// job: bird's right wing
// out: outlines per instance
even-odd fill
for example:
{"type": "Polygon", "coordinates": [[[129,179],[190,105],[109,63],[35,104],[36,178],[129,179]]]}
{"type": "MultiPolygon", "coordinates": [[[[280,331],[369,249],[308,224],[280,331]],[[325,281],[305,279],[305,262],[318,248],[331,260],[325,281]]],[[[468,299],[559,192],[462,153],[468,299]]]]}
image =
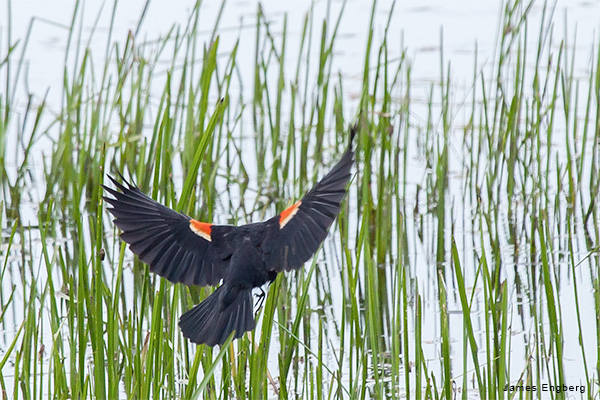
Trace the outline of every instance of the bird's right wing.
{"type": "Polygon", "coordinates": [[[163,205],[150,198],[133,185],[123,179],[125,186],[109,176],[108,177],[120,191],[103,186],[106,191],[114,197],[103,197],[112,207],[107,210],[115,217],[114,222],[122,231],[121,239],[130,245],[131,251],[138,255],[139,259],[148,264],[151,271],[158,274],[175,283],[179,282],[189,285],[216,285],[223,277],[228,264],[227,259],[231,254],[228,249],[226,237],[232,234],[236,227],[215,225],[194,220],[163,205]]]}
{"type": "Polygon", "coordinates": [[[353,128],[348,148],[340,160],[327,175],[310,190],[302,199],[273,218],[267,221],[267,232],[260,246],[265,254],[265,261],[269,270],[277,271],[297,269],[313,256],[327,235],[329,229],[339,212],[341,203],[347,191],[347,186],[351,176],[350,171],[354,161],[354,152],[352,148],[352,140],[355,134],[355,128],[353,128]]]}

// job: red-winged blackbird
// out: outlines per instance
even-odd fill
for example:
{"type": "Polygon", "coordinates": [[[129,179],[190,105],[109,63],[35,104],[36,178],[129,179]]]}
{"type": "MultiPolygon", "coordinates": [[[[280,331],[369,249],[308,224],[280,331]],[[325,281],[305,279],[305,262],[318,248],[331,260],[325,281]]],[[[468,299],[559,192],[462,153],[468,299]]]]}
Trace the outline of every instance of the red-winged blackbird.
{"type": "Polygon", "coordinates": [[[300,268],[315,253],[327,235],[329,228],[338,214],[351,176],[350,170],[354,160],[352,144],[356,129],[352,129],[350,143],[342,158],[324,178],[299,201],[276,216],[266,221],[239,226],[215,225],[198,221],[165,206],[148,197],[136,187],[123,179],[125,186],[108,176],[120,191],[103,186],[114,198],[103,197],[113,207],[107,209],[115,216],[114,223],[122,230],[121,239],[128,243],[133,253],[150,266],[150,270],[175,283],[180,282],[187,285],[216,285],[222,280],[222,285],[202,302],[182,315],[179,322],[183,335],[196,344],[222,345],[234,330],[236,339],[256,327],[253,312],[252,290],[274,280],[279,272],[300,268]]]}

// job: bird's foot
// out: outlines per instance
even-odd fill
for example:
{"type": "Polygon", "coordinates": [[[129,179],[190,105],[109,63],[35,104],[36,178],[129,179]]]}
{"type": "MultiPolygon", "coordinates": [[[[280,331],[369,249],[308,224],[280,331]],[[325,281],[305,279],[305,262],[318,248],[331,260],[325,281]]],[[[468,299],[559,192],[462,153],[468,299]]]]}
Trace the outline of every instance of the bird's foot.
{"type": "Polygon", "coordinates": [[[260,293],[255,294],[258,300],[257,304],[255,308],[255,318],[264,304],[265,298],[266,298],[266,294],[262,287],[259,287],[260,293]]]}

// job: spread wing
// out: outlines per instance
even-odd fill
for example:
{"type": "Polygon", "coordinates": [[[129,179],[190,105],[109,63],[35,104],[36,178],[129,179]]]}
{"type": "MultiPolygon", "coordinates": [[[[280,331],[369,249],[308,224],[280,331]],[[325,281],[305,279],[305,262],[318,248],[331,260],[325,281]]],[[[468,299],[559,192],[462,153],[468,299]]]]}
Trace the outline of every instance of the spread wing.
{"type": "Polygon", "coordinates": [[[273,218],[267,221],[266,235],[261,244],[268,270],[278,271],[296,269],[300,267],[314,255],[327,235],[329,229],[340,210],[340,205],[347,191],[346,189],[351,176],[350,171],[354,161],[354,155],[351,138],[350,144],[342,158],[325,177],[312,188],[302,199],[273,218]]]}
{"type": "Polygon", "coordinates": [[[124,185],[107,176],[120,191],[102,186],[112,197],[103,197],[112,207],[107,210],[115,217],[114,224],[122,230],[121,239],[130,245],[131,251],[138,255],[139,259],[148,264],[151,271],[158,274],[175,283],[179,282],[189,285],[215,285],[222,279],[228,263],[227,258],[232,254],[224,246],[226,237],[232,234],[236,227],[214,225],[194,220],[163,205],[150,198],[133,185],[123,179],[124,185]]]}

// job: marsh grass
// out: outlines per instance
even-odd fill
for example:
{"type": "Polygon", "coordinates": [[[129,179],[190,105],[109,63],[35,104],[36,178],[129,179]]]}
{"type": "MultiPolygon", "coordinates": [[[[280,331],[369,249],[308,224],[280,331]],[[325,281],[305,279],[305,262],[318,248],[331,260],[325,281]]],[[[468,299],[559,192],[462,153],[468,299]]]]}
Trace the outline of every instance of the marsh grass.
{"type": "MultiPolygon", "coordinates": [[[[492,67],[480,68],[475,50],[473,79],[464,101],[460,101],[441,37],[439,81],[427,83],[425,105],[412,98],[423,82],[412,81],[412,59],[389,44],[393,9],[381,39],[375,35],[377,3],[372,4],[359,97],[347,96],[346,76],[334,69],[336,43],[344,8],[326,21],[315,21],[312,9],[307,12],[300,36],[289,36],[286,16],[276,31],[259,5],[253,31],[254,61],[238,59],[242,39],[225,48],[219,37],[224,1],[209,37],[199,33],[200,1],[185,21],[154,42],[143,42],[134,31],[126,38],[114,38],[111,29],[103,58],[91,52],[80,22],[81,2],[75,2],[64,55],[64,77],[61,110],[54,114],[32,96],[24,109],[16,109],[30,29],[25,39],[4,38],[0,54],[0,142],[2,201],[0,388],[7,398],[309,398],[320,399],[343,398],[538,398],[539,392],[504,392],[505,385],[584,384],[588,390],[581,397],[598,398],[600,329],[599,224],[599,134],[600,48],[592,47],[587,79],[574,77],[575,47],[555,38],[552,7],[545,6],[539,28],[528,25],[532,4],[516,0],[504,5],[492,67]],[[176,286],[152,274],[121,242],[101,199],[106,174],[122,173],[155,199],[201,220],[240,224],[272,216],[304,193],[341,154],[347,142],[347,126],[358,121],[357,169],[341,213],[320,253],[300,271],[280,276],[271,286],[255,331],[219,348],[190,345],[176,326],[179,315],[208,295],[211,289],[176,286]],[[242,81],[243,68],[253,68],[252,82],[242,81]],[[298,40],[298,54],[289,52],[289,40],[298,40]],[[9,144],[16,145],[18,156],[11,161],[9,144]]],[[[565,393],[544,393],[555,398],[565,398],[565,393]]]]}

